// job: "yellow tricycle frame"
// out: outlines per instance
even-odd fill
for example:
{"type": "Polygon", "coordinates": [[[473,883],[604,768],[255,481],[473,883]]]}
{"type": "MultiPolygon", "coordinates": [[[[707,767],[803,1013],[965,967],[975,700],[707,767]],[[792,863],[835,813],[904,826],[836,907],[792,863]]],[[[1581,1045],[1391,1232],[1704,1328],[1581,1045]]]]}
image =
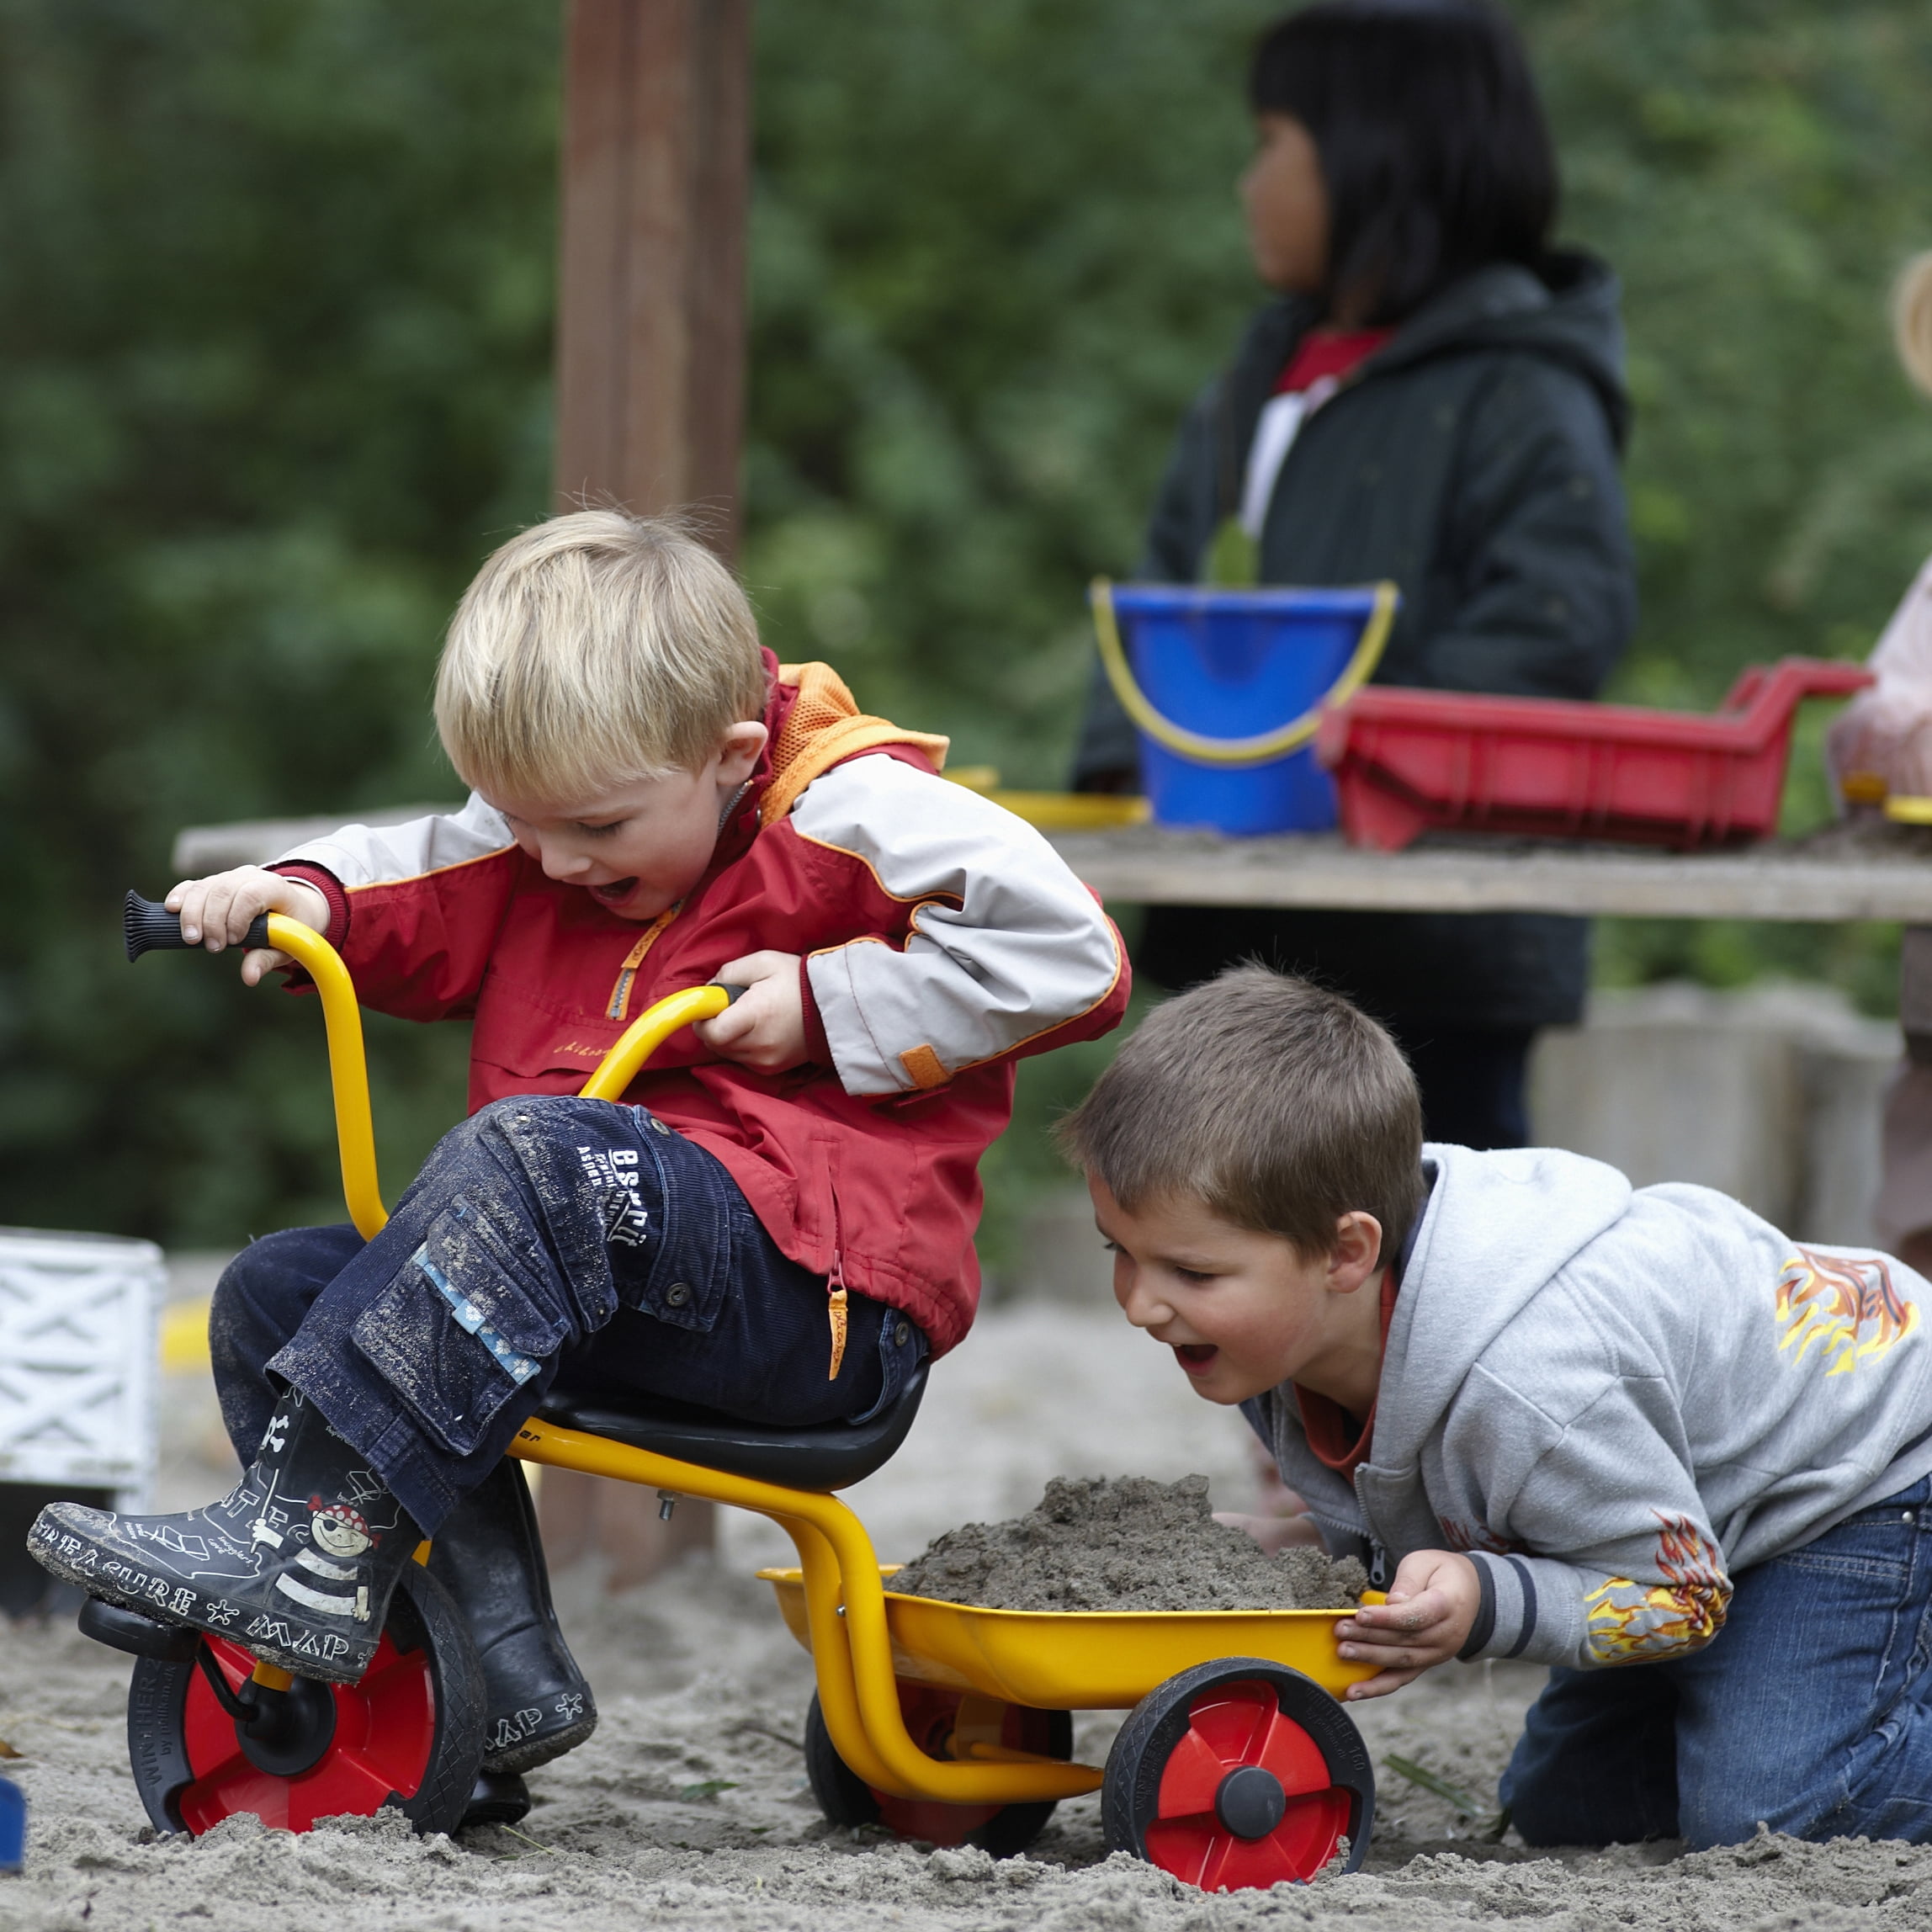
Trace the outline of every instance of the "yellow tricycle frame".
{"type": "MultiPolygon", "coordinates": [[[[1051,1709],[1128,1706],[1176,1671],[1218,1655],[1268,1656],[1293,1665],[1333,1690],[1372,1673],[1335,1656],[1332,1612],[1037,1615],[985,1611],[905,1597],[889,1598],[874,1547],[857,1516],[832,1494],[792,1489],[674,1458],[533,1418],[521,1427],[508,1452],[521,1459],[751,1510],[778,1524],[797,1549],[799,1570],[763,1573],[778,1586],[781,1611],[812,1655],[821,1712],[836,1753],[864,1783],[889,1796],[966,1806],[1000,1806],[1067,1799],[1100,1788],[1100,1769],[1032,1754],[981,1739],[960,1742],[961,1759],[937,1760],[913,1742],[901,1715],[898,1678],[908,1674],[1051,1709]]],[[[306,969],[321,996],[327,1037],[345,1197],[356,1227],[368,1239],[384,1227],[358,1004],[347,966],[323,937],[295,921],[271,914],[267,940],[306,969]]],[[[580,1091],[584,1097],[618,1100],[660,1044],[677,1029],[723,1011],[731,994],[709,985],[675,993],[652,1006],[630,1026],[580,1091]]]]}
{"type": "MultiPolygon", "coordinates": [[[[1089,1767],[1002,1752],[999,1762],[938,1762],[913,1744],[900,1713],[878,1558],[860,1520],[832,1494],[788,1489],[678,1460],[534,1419],[523,1425],[509,1452],[523,1461],[601,1476],[764,1514],[786,1531],[799,1553],[820,1703],[832,1744],[846,1763],[869,1785],[894,1796],[976,1806],[1055,1800],[1098,1788],[1101,1773],[1089,1767]]],[[[267,940],[306,969],[320,995],[327,1038],[345,1199],[358,1231],[372,1239],[388,1219],[380,1190],[360,1013],[351,976],[336,949],[311,929],[280,915],[268,916],[267,940]]],[[[630,1026],[580,1091],[586,1097],[618,1100],[662,1041],[682,1027],[723,1011],[730,995],[715,985],[687,989],[653,1005],[630,1026]]]]}

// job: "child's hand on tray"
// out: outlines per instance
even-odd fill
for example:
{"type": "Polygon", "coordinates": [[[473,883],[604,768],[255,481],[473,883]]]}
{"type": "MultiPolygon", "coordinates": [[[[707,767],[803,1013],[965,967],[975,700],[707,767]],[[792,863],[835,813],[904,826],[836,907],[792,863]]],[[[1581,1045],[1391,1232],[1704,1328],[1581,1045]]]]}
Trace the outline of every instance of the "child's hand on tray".
{"type": "Polygon", "coordinates": [[[807,1059],[799,956],[767,950],[735,959],[719,969],[714,978],[720,984],[744,985],[746,992],[720,1016],[696,1024],[693,1030],[705,1045],[721,1057],[767,1073],[781,1073],[804,1064],[807,1059]]]}
{"type": "MultiPolygon", "coordinates": [[[[328,928],[329,905],[321,892],[302,881],[255,866],[243,866],[204,878],[178,883],[162,903],[180,916],[183,940],[215,953],[243,940],[254,918],[265,912],[278,912],[321,933],[328,928]]],[[[293,963],[289,955],[274,948],[255,948],[245,954],[241,976],[248,985],[257,985],[267,972],[293,963]]]]}
{"type": "Polygon", "coordinates": [[[1383,1605],[1365,1605],[1336,1626],[1339,1655],[1346,1661],[1381,1664],[1376,1676],[1348,1686],[1343,1696],[1351,1701],[1386,1695],[1405,1685],[1426,1669],[1456,1658],[1468,1637],[1480,1605],[1480,1588],[1475,1568],[1467,1557],[1446,1551],[1415,1551],[1402,1560],[1383,1605]]]}

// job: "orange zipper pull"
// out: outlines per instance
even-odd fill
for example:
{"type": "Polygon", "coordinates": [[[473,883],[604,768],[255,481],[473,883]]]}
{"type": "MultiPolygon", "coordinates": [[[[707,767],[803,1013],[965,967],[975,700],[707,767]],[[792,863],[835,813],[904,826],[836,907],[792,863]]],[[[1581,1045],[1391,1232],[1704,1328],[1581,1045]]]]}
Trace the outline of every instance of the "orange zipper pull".
{"type": "Polygon", "coordinates": [[[847,1344],[848,1319],[847,1295],[842,1276],[842,1258],[835,1250],[831,1274],[828,1280],[828,1309],[831,1336],[831,1346],[828,1381],[836,1380],[840,1372],[847,1344]]]}

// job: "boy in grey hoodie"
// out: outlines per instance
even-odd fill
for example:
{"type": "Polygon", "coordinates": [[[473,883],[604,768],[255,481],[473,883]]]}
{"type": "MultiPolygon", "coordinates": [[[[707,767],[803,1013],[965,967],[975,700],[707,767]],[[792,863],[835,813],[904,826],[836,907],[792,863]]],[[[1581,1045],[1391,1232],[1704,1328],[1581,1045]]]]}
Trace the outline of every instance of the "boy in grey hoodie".
{"type": "Polygon", "coordinates": [[[1362,1554],[1388,1597],[1337,1625],[1341,1655],[1383,1665],[1349,1697],[1383,1696],[1450,1659],[1515,1657],[1555,1666],[1505,1775],[1502,1795],[1530,1843],[1602,1843],[1676,1834],[1701,1846],[1749,1839],[1759,1823],[1815,1839],[1849,1834],[1932,1840],[1932,1371],[1924,1311],[1932,1285],[1885,1255],[1803,1247],[1724,1195],[1688,1185],[1637,1189],[1605,1165],[1547,1149],[1487,1153],[1422,1143],[1414,1080],[1388,1034],[1346,1000],[1297,979],[1244,967],[1169,1002],[1148,1019],[1061,1133],[1087,1176],[1127,1319],[1168,1346],[1203,1398],[1240,1407],[1307,1507],[1288,1537],[1362,1554]]]}

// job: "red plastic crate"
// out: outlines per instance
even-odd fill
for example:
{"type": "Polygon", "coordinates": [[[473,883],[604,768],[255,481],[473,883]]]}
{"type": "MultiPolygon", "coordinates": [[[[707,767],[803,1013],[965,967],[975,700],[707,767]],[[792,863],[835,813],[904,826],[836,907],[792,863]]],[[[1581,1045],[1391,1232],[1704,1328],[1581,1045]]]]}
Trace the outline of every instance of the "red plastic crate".
{"type": "Polygon", "coordinates": [[[1742,843],[1774,831],[1797,706],[1806,696],[1845,696],[1871,682],[1860,665],[1793,657],[1744,671],[1716,714],[1708,717],[1629,707],[1367,686],[1323,721],[1317,754],[1337,781],[1343,829],[1351,843],[1398,851],[1430,828],[1659,844],[1683,849],[1742,843]]]}

